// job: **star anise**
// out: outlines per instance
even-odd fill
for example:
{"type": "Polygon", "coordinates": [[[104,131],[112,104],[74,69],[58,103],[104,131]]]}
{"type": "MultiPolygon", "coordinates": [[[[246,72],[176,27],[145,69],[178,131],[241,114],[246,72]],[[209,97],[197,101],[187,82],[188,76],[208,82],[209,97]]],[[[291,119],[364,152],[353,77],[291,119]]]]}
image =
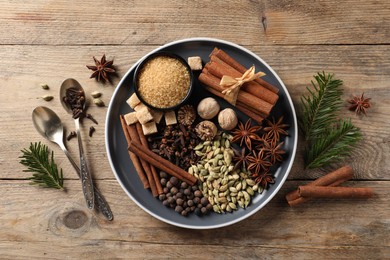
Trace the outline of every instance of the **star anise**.
{"type": "Polygon", "coordinates": [[[91,75],[90,78],[94,78],[95,77],[98,81],[102,80],[103,82],[108,81],[109,81],[109,74],[111,73],[115,73],[115,69],[113,67],[113,60],[109,61],[106,60],[106,57],[104,53],[100,61],[93,57],[95,63],[94,67],[93,65],[87,65],[86,67],[91,70],[94,71],[91,75]]]}
{"type": "Polygon", "coordinates": [[[270,162],[273,164],[277,163],[275,162],[279,162],[283,161],[283,156],[286,152],[286,151],[281,149],[281,148],[284,144],[284,142],[282,142],[278,144],[271,142],[264,141],[264,145],[263,148],[265,152],[269,157],[270,162]]]}
{"type": "Polygon", "coordinates": [[[271,143],[272,141],[273,140],[269,138],[268,133],[263,133],[258,141],[257,139],[256,142],[256,150],[260,150],[264,148],[264,143],[267,142],[271,143]]]}
{"type": "Polygon", "coordinates": [[[239,169],[240,169],[241,165],[244,168],[246,168],[246,166],[248,163],[248,156],[251,154],[247,154],[245,148],[242,148],[241,152],[240,152],[235,149],[232,151],[234,151],[233,162],[235,162],[234,170],[239,169]]]}
{"type": "Polygon", "coordinates": [[[252,156],[248,156],[248,160],[249,164],[247,169],[251,171],[254,175],[259,174],[262,170],[267,171],[272,164],[268,159],[268,155],[266,154],[264,149],[261,149],[257,154],[254,150],[252,156]]]}
{"type": "Polygon", "coordinates": [[[267,126],[262,129],[266,132],[267,132],[267,134],[268,138],[275,142],[275,143],[279,141],[281,135],[288,135],[287,131],[284,129],[289,127],[289,125],[287,124],[283,124],[283,121],[284,117],[282,116],[278,119],[277,123],[274,117],[272,120],[273,121],[267,120],[267,126]]]}
{"type": "Polygon", "coordinates": [[[259,126],[251,126],[251,119],[249,119],[245,124],[245,125],[240,122],[237,128],[231,132],[233,135],[232,142],[235,142],[240,141],[240,145],[242,148],[243,142],[245,142],[245,144],[249,150],[252,150],[252,140],[258,140],[260,139],[259,135],[255,132],[257,132],[263,127],[259,126]]]}
{"type": "Polygon", "coordinates": [[[255,183],[257,183],[262,187],[265,189],[267,189],[269,185],[269,184],[273,184],[275,183],[274,176],[268,172],[265,172],[261,174],[255,179],[255,183]]]}
{"type": "Polygon", "coordinates": [[[351,104],[349,108],[351,111],[355,111],[357,115],[364,114],[366,115],[366,109],[370,108],[371,106],[370,102],[371,98],[365,98],[364,95],[364,91],[360,97],[355,96],[350,100],[347,102],[351,104]]]}

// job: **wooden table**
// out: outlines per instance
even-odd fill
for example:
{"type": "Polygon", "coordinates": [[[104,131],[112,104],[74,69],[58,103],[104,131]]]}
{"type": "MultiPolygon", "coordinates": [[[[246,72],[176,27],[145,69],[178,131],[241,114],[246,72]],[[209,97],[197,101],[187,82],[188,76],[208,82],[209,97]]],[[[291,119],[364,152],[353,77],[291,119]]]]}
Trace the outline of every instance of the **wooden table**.
{"type": "MultiPolygon", "coordinates": [[[[51,258],[91,259],[104,258],[258,258],[319,259],[328,258],[377,259],[390,258],[390,65],[390,2],[386,0],[313,1],[309,0],[295,1],[181,1],[177,0],[111,1],[72,1],[42,0],[8,1],[1,0],[0,5],[0,90],[0,148],[0,245],[1,259],[51,258]],[[274,199],[258,213],[237,224],[215,230],[188,230],[168,225],[150,216],[132,202],[118,184],[109,165],[104,143],[104,131],[107,108],[92,106],[88,111],[99,121],[92,139],[88,135],[88,128],[93,123],[84,121],[82,131],[87,157],[98,187],[106,197],[115,215],[115,221],[109,222],[96,216],[86,209],[79,182],[70,164],[58,146],[45,140],[35,131],[31,119],[32,110],[37,106],[48,106],[60,115],[67,129],[74,129],[73,122],[63,109],[58,96],[60,84],[68,77],[76,78],[89,93],[95,90],[103,93],[102,99],[108,105],[116,85],[128,69],[146,53],[167,42],[190,37],[212,37],[235,42],[254,52],[271,65],[285,83],[297,108],[314,74],[323,71],[334,73],[336,77],[344,81],[344,101],[363,92],[373,101],[367,116],[359,117],[347,110],[347,102],[342,112],[343,116],[352,118],[353,123],[361,129],[364,138],[347,162],[356,172],[354,180],[348,182],[347,186],[372,187],[377,195],[369,200],[315,200],[294,208],[288,206],[284,198],[287,192],[324,174],[322,170],[304,171],[302,162],[303,144],[300,140],[296,159],[288,180],[274,199]],[[55,159],[64,172],[66,192],[29,186],[28,174],[19,162],[20,150],[39,140],[54,150],[55,159]],[[111,84],[104,85],[89,78],[91,72],[84,65],[93,64],[92,55],[100,58],[103,53],[114,60],[118,75],[111,84]],[[53,95],[54,99],[49,102],[40,99],[44,95],[53,95]],[[49,84],[50,90],[42,90],[40,83],[49,84]]],[[[75,138],[68,143],[72,157],[78,157],[77,143],[75,138]]]]}

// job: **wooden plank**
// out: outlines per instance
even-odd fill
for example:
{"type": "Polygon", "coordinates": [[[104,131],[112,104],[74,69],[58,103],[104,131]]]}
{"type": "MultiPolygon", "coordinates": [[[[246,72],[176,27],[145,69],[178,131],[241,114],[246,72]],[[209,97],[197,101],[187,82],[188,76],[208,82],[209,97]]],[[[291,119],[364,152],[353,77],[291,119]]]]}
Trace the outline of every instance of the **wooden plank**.
{"type": "Polygon", "coordinates": [[[223,253],[223,258],[264,258],[273,257],[288,258],[292,256],[302,258],[350,258],[381,259],[389,257],[390,243],[389,233],[390,229],[390,196],[389,181],[372,181],[348,182],[349,186],[370,187],[374,188],[376,194],[375,198],[364,200],[320,200],[312,201],[295,208],[289,208],[283,197],[286,193],[304,182],[288,181],[273,200],[256,214],[241,222],[231,226],[210,231],[181,229],[164,223],[151,217],[132,202],[119,187],[118,182],[111,180],[98,181],[98,186],[110,204],[115,216],[114,222],[108,222],[90,213],[86,208],[77,181],[67,181],[67,193],[59,191],[28,186],[27,181],[8,181],[2,180],[0,184],[2,195],[0,211],[0,249],[4,258],[16,258],[47,257],[52,259],[61,258],[65,255],[71,258],[89,258],[92,254],[101,258],[120,258],[165,257],[176,258],[190,255],[205,258],[219,258],[223,253]]]}
{"type": "MultiPolygon", "coordinates": [[[[3,61],[0,65],[0,81],[2,93],[12,93],[8,95],[0,95],[0,120],[5,131],[0,131],[0,163],[2,170],[2,178],[26,178],[26,174],[22,173],[23,167],[16,162],[21,149],[28,146],[30,142],[42,141],[50,146],[68,178],[76,177],[70,164],[57,146],[46,141],[36,132],[31,121],[31,112],[37,106],[42,105],[50,107],[59,114],[68,131],[75,129],[73,122],[63,109],[58,98],[60,84],[66,77],[73,77],[80,81],[88,93],[97,90],[103,93],[102,99],[107,105],[120,78],[137,60],[157,46],[9,46],[0,50],[0,54],[3,61]],[[113,84],[103,85],[90,78],[90,72],[84,64],[91,64],[93,55],[99,56],[106,52],[109,58],[114,58],[119,77],[113,79],[113,84]],[[47,102],[38,98],[47,94],[55,96],[54,100],[47,102]],[[50,90],[44,90],[38,85],[45,82],[50,86],[50,90]],[[13,131],[17,127],[18,131],[13,131]]],[[[389,179],[388,171],[390,158],[389,141],[390,114],[386,112],[390,110],[388,101],[390,97],[389,89],[390,85],[390,62],[383,53],[388,53],[390,49],[389,45],[381,46],[372,45],[358,46],[281,46],[276,49],[270,46],[256,46],[248,47],[260,56],[273,67],[285,83],[297,108],[301,94],[307,93],[305,87],[309,86],[314,74],[323,70],[336,73],[336,77],[343,79],[345,92],[343,99],[347,100],[352,94],[359,95],[363,92],[372,99],[373,108],[368,111],[368,116],[359,118],[345,108],[343,116],[352,118],[353,122],[363,131],[364,139],[351,160],[347,160],[355,170],[357,179],[389,179]]],[[[86,119],[82,131],[86,147],[87,157],[97,179],[114,178],[108,162],[104,145],[104,130],[107,107],[101,108],[92,105],[88,111],[97,119],[100,125],[95,125],[96,131],[92,138],[88,138],[88,129],[93,123],[86,119]]],[[[296,162],[290,175],[290,179],[308,179],[320,177],[325,172],[317,171],[304,171],[302,164],[303,143],[301,137],[296,162]]],[[[76,138],[69,142],[69,149],[75,159],[78,154],[76,138]]]]}
{"type": "Polygon", "coordinates": [[[103,1],[77,1],[29,0],[27,1],[4,1],[0,6],[0,26],[1,44],[35,44],[47,45],[114,44],[124,45],[144,44],[161,44],[181,38],[204,36],[205,37],[215,37],[233,41],[243,45],[249,45],[256,43],[263,45],[326,44],[388,44],[390,39],[390,2],[386,0],[377,1],[373,0],[365,1],[356,0],[346,1],[329,0],[318,2],[307,0],[297,2],[285,1],[239,1],[230,0],[205,2],[200,1],[194,2],[174,0],[169,1],[157,0],[122,2],[109,4],[103,1]],[[266,20],[267,28],[266,34],[263,28],[263,16],[266,20]]]}

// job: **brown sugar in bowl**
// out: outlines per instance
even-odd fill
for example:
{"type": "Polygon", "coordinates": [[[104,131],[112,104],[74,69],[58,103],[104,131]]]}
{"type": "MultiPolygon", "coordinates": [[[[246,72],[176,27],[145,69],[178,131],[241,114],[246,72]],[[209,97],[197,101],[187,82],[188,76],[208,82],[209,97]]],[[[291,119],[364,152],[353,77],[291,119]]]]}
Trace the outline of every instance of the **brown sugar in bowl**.
{"type": "Polygon", "coordinates": [[[150,55],[140,62],[135,71],[133,83],[135,92],[142,103],[153,109],[164,110],[171,110],[177,108],[189,98],[192,91],[193,83],[193,74],[187,62],[181,57],[175,54],[167,52],[158,52],[150,55]]]}

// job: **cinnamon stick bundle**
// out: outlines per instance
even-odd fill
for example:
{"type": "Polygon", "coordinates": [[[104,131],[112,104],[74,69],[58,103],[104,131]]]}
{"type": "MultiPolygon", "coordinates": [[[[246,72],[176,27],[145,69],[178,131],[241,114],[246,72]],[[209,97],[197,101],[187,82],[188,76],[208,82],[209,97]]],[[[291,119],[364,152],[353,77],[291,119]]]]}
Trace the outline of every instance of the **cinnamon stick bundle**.
{"type": "MultiPolygon", "coordinates": [[[[210,61],[205,66],[210,73],[221,79],[224,75],[228,75],[237,78],[242,76],[242,73],[220,59],[214,55],[210,55],[210,61]]],[[[241,90],[245,91],[263,100],[272,105],[276,103],[279,97],[277,94],[268,89],[264,87],[256,81],[246,82],[242,87],[241,90]]]]}
{"type": "MultiPolygon", "coordinates": [[[[247,69],[233,58],[227,54],[227,53],[222,50],[218,48],[214,48],[210,55],[211,56],[215,56],[229,65],[241,73],[244,73],[247,69]]],[[[267,82],[260,78],[256,78],[258,79],[254,80],[266,88],[270,90],[275,93],[279,93],[279,89],[267,82]]]]}
{"type": "Polygon", "coordinates": [[[136,142],[131,141],[127,149],[137,155],[141,159],[146,161],[150,164],[171,175],[176,177],[181,180],[186,182],[190,185],[194,185],[197,181],[196,177],[195,177],[179,167],[167,160],[161,157],[150,150],[144,147],[140,144],[136,142]]]}
{"type": "Polygon", "coordinates": [[[344,187],[339,187],[319,186],[299,186],[298,191],[300,196],[304,197],[313,198],[369,198],[373,196],[373,192],[371,188],[366,188],[344,187]]]}
{"type": "MultiPolygon", "coordinates": [[[[140,161],[138,157],[133,153],[129,151],[128,151],[130,158],[133,163],[135,169],[145,189],[150,188],[149,182],[146,176],[140,161]]],[[[128,144],[131,142],[131,139],[127,129],[127,125],[123,116],[124,115],[120,115],[120,119],[123,131],[125,135],[126,140],[128,144]]]]}
{"type": "MultiPolygon", "coordinates": [[[[258,98],[249,93],[242,90],[240,90],[237,99],[237,104],[245,104],[251,108],[254,111],[261,116],[266,117],[269,115],[273,107],[274,106],[269,103],[265,102],[265,101],[258,98]]],[[[198,78],[200,82],[209,87],[214,89],[219,92],[222,92],[224,89],[223,87],[219,85],[219,79],[215,77],[215,76],[208,72],[207,68],[205,67],[202,71],[202,72],[198,78]],[[218,84],[215,84],[217,80],[218,84]]],[[[221,93],[221,97],[225,96],[221,93]]]]}

